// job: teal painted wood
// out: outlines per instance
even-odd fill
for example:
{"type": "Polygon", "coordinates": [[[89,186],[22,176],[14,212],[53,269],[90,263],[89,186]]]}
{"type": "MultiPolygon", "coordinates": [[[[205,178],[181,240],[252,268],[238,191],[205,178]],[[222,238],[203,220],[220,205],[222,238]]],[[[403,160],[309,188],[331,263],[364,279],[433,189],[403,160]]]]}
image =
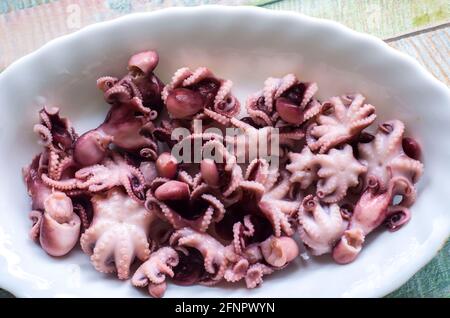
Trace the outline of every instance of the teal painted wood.
{"type": "Polygon", "coordinates": [[[444,27],[433,31],[420,33],[413,36],[408,36],[401,38],[388,40],[388,43],[393,47],[413,57],[429,70],[436,78],[450,87],[450,27],[444,27]]]}
{"type": "Polygon", "coordinates": [[[436,257],[399,289],[387,296],[390,298],[450,298],[450,239],[436,257]]]}
{"type": "Polygon", "coordinates": [[[21,10],[34,7],[43,4],[53,2],[58,0],[0,0],[0,14],[2,14],[17,10],[21,10]]]}
{"type": "MultiPolygon", "coordinates": [[[[391,46],[411,56],[420,62],[424,66],[438,79],[450,87],[450,27],[445,27],[429,32],[425,32],[412,36],[408,36],[390,41],[391,46]]],[[[436,257],[404,285],[396,291],[387,296],[389,297],[429,297],[450,298],[450,239],[436,257]]]]}

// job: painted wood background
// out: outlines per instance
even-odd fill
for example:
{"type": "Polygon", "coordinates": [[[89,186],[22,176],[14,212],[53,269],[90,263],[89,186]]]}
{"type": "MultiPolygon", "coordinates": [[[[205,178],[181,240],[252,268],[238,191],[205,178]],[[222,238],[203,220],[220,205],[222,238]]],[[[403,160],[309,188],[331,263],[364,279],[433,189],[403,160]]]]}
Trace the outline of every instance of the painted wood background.
{"type": "MultiPolygon", "coordinates": [[[[450,87],[450,1],[446,0],[287,0],[277,1],[255,0],[80,0],[0,0],[0,71],[16,59],[32,51],[55,37],[75,31],[88,24],[111,19],[131,12],[150,11],[165,7],[176,6],[192,6],[205,4],[248,5],[256,5],[275,10],[290,10],[316,17],[334,20],[344,24],[358,31],[369,33],[382,38],[393,47],[415,58],[431,72],[438,79],[450,87]]],[[[450,240],[437,256],[403,286],[387,297],[441,297],[450,298],[450,240]]],[[[0,288],[0,298],[13,296],[0,288]]]]}

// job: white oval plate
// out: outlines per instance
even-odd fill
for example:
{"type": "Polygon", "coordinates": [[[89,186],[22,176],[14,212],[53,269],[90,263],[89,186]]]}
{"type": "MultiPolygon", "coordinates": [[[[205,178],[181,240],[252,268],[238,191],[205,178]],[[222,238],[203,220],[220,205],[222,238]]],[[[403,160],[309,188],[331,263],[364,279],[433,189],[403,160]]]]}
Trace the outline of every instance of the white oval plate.
{"type": "Polygon", "coordinates": [[[0,75],[0,103],[2,110],[0,118],[0,176],[0,286],[21,297],[74,296],[95,297],[126,297],[145,296],[145,292],[132,287],[128,281],[123,282],[95,271],[86,256],[77,250],[66,257],[58,259],[49,256],[28,238],[30,204],[21,177],[21,169],[39,150],[32,128],[37,119],[37,110],[45,104],[61,106],[63,114],[71,118],[79,132],[99,124],[108,110],[94,82],[102,75],[120,76],[125,73],[127,59],[132,53],[147,49],[157,49],[161,57],[156,73],[165,81],[181,66],[209,66],[218,76],[234,80],[234,93],[244,102],[245,97],[261,88],[265,78],[293,72],[303,80],[318,81],[321,98],[351,92],[361,92],[377,107],[379,119],[398,118],[406,122],[410,134],[418,138],[423,146],[426,169],[419,186],[418,200],[412,209],[412,221],[396,233],[381,231],[371,234],[361,254],[355,262],[345,266],[335,265],[328,256],[303,261],[299,259],[287,269],[268,277],[260,288],[248,290],[243,287],[220,286],[211,288],[199,286],[185,287],[169,285],[166,297],[336,297],[344,296],[371,297],[383,296],[399,287],[434,256],[450,234],[450,217],[448,213],[450,146],[450,94],[446,87],[436,80],[412,59],[397,52],[375,38],[352,31],[336,23],[311,18],[297,14],[244,7],[237,8],[210,6],[197,8],[178,8],[127,16],[113,21],[93,25],[73,34],[52,41],[40,49],[16,62],[0,75]]]}

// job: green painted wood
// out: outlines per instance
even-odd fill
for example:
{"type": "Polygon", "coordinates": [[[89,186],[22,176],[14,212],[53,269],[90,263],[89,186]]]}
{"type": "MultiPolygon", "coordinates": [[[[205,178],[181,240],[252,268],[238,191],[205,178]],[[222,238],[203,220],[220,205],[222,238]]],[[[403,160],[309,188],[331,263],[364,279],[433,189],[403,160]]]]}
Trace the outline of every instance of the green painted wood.
{"type": "Polygon", "coordinates": [[[282,0],[264,6],[264,7],[277,10],[287,10],[300,12],[311,16],[329,19],[340,22],[355,30],[372,34],[381,38],[385,38],[450,21],[450,1],[446,0],[282,0]]]}
{"type": "Polygon", "coordinates": [[[400,288],[386,297],[392,298],[450,298],[450,239],[437,256],[421,270],[416,274],[405,284],[400,288]]]}

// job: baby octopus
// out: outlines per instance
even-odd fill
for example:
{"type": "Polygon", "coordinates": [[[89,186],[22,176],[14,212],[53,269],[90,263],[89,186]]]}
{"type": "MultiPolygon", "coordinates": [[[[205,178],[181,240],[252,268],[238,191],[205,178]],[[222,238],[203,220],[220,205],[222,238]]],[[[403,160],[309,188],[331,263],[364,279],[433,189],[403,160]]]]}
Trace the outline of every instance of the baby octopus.
{"type": "Polygon", "coordinates": [[[281,120],[290,125],[299,125],[315,116],[320,112],[321,104],[313,97],[318,90],[317,83],[307,83],[299,82],[295,75],[288,74],[281,78],[276,78],[270,77],[265,81],[263,90],[251,96],[247,101],[247,112],[254,122],[262,126],[275,126],[278,121],[281,120]]]}
{"type": "Polygon", "coordinates": [[[263,276],[270,274],[285,267],[299,255],[299,249],[297,243],[291,238],[286,236],[276,237],[272,235],[261,241],[257,238],[258,234],[251,216],[247,214],[243,220],[234,224],[233,229],[233,239],[230,245],[226,246],[226,256],[228,260],[228,266],[224,275],[224,279],[229,282],[235,282],[244,279],[248,288],[254,288],[261,284],[263,280],[263,276]]]}
{"type": "Polygon", "coordinates": [[[152,122],[158,115],[158,110],[162,108],[160,97],[164,85],[153,73],[159,59],[157,53],[153,51],[149,51],[136,54],[130,58],[128,65],[129,73],[120,80],[113,77],[102,77],[97,81],[97,85],[104,93],[105,100],[110,103],[111,107],[103,123],[98,127],[87,132],[78,138],[75,144],[75,161],[82,166],[87,166],[97,164],[105,158],[108,148],[111,143],[124,150],[137,153],[142,157],[156,159],[157,155],[157,145],[152,134],[154,127],[152,122]]]}
{"type": "Polygon", "coordinates": [[[361,94],[341,95],[318,101],[318,84],[311,82],[303,82],[291,73],[279,78],[268,77],[261,90],[248,97],[244,117],[238,117],[241,102],[231,93],[232,81],[218,77],[207,67],[178,69],[166,87],[154,73],[160,59],[156,51],[145,51],[130,56],[127,74],[121,77],[104,76],[98,79],[97,84],[109,109],[103,123],[79,136],[68,119],[61,116],[59,109],[46,106],[39,110],[39,122],[33,128],[40,138],[41,152],[21,171],[31,202],[29,217],[32,222],[30,237],[49,255],[58,257],[76,252],[78,243],[98,272],[111,273],[139,288],[146,287],[151,297],[163,297],[170,282],[180,285],[211,285],[244,282],[247,288],[256,288],[271,274],[289,266],[294,270],[302,270],[301,265],[308,261],[297,258],[302,252],[315,256],[327,254],[339,264],[346,264],[356,260],[368,235],[384,223],[390,231],[396,231],[411,219],[410,209],[417,197],[416,185],[424,171],[419,143],[415,139],[405,136],[405,123],[395,119],[382,122],[374,134],[365,131],[376,119],[375,109],[361,94]]]}
{"type": "Polygon", "coordinates": [[[308,147],[304,147],[301,153],[289,153],[288,155],[291,161],[285,168],[292,173],[290,181],[295,183],[299,183],[302,189],[306,189],[316,181],[316,194],[323,202],[330,203],[335,203],[343,199],[346,195],[348,189],[359,185],[359,176],[365,173],[368,169],[354,157],[352,147],[346,144],[342,149],[332,149],[326,154],[320,154],[314,155],[308,147]]]}
{"type": "Polygon", "coordinates": [[[225,144],[230,151],[237,159],[239,163],[246,162],[250,162],[254,159],[262,157],[270,158],[281,157],[283,152],[282,147],[293,147],[296,141],[302,140],[304,136],[304,132],[299,128],[290,129],[286,131],[270,126],[258,128],[242,120],[236,119],[235,117],[229,118],[216,113],[212,114],[209,111],[208,115],[220,124],[229,127],[237,129],[234,134],[225,136],[225,144]]]}
{"type": "Polygon", "coordinates": [[[200,67],[193,71],[186,67],[183,67],[175,72],[170,83],[164,89],[162,93],[162,98],[166,106],[170,117],[176,119],[192,119],[194,115],[198,114],[199,112],[211,110],[220,114],[228,116],[232,116],[238,113],[240,109],[240,103],[231,93],[232,81],[217,78],[207,67],[200,67]]]}
{"type": "Polygon", "coordinates": [[[119,279],[127,279],[130,274],[130,267],[136,257],[143,262],[148,259],[151,253],[150,246],[148,239],[149,234],[148,231],[151,225],[157,218],[155,214],[146,210],[143,204],[137,202],[131,198],[119,188],[115,187],[105,193],[93,195],[92,199],[94,214],[92,222],[90,226],[82,235],[80,241],[82,249],[85,253],[91,256],[91,261],[97,271],[104,273],[118,272],[117,273],[119,279]]]}
{"type": "Polygon", "coordinates": [[[418,160],[420,151],[418,144],[412,138],[404,139],[404,124],[398,120],[391,120],[380,125],[376,135],[368,138],[358,145],[359,152],[363,162],[365,162],[368,168],[366,179],[367,188],[360,198],[355,207],[353,215],[350,221],[349,229],[345,231],[332,256],[340,263],[347,263],[353,261],[361,250],[365,237],[385,221],[392,232],[396,230],[409,221],[410,217],[409,207],[413,204],[416,198],[416,191],[415,186],[423,172],[423,164],[418,160]],[[399,203],[393,203],[396,196],[402,197],[399,203]]]}
{"type": "Polygon", "coordinates": [[[318,151],[321,153],[325,153],[331,148],[349,141],[356,136],[365,128],[369,126],[376,118],[375,111],[375,107],[369,104],[364,104],[365,98],[359,94],[330,98],[330,101],[324,103],[321,112],[316,118],[316,122],[310,125],[307,132],[306,140],[312,151],[318,151]]]}

